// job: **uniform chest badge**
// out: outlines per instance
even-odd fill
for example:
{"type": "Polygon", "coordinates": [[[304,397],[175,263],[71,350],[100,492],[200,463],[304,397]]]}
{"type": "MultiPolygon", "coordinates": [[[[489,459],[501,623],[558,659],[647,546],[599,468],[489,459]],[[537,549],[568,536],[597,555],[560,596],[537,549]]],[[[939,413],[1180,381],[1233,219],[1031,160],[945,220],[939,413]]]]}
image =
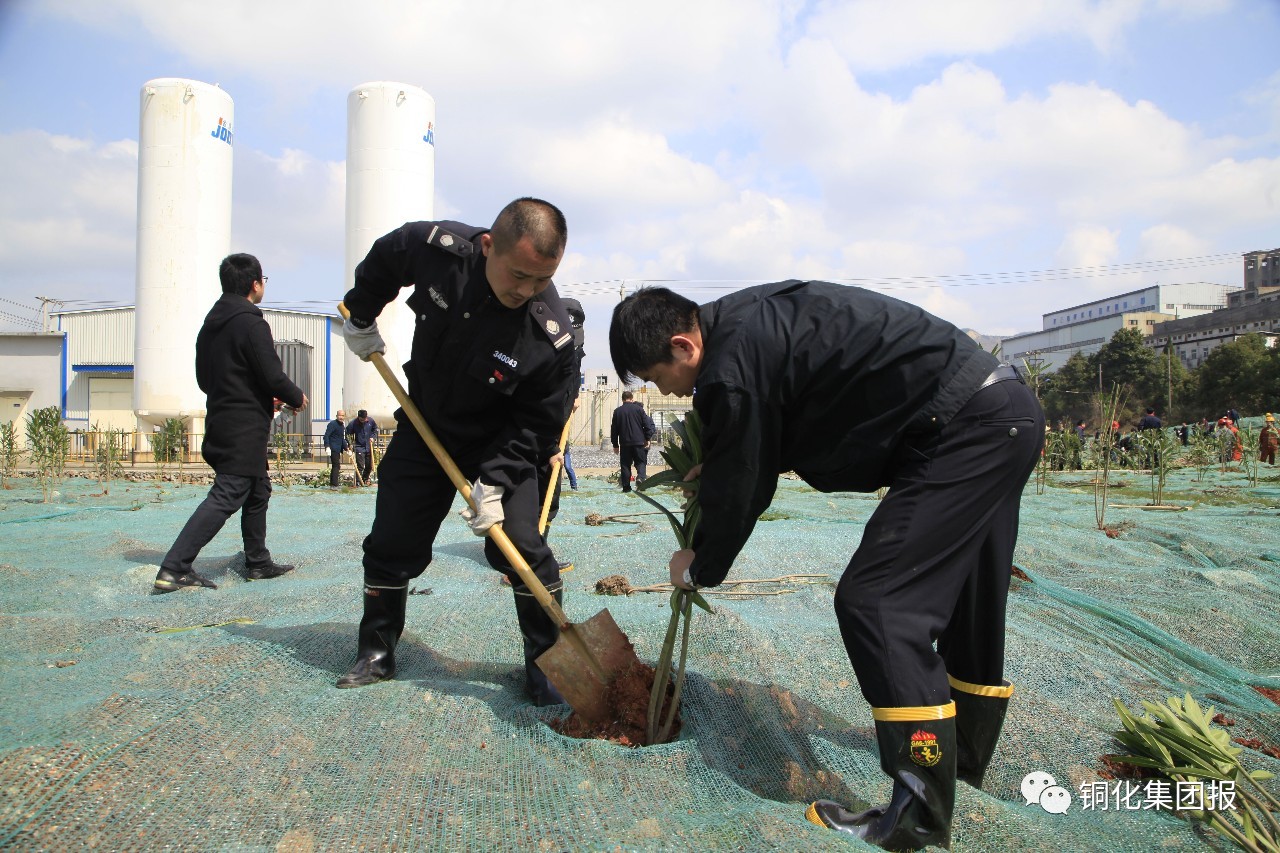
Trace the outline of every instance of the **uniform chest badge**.
{"type": "Polygon", "coordinates": [[[928,767],[936,765],[942,757],[940,746],[936,735],[920,729],[911,735],[910,754],[912,761],[918,765],[928,767]]]}
{"type": "Polygon", "coordinates": [[[437,306],[443,310],[448,310],[448,304],[440,293],[433,287],[428,287],[428,294],[431,299],[437,306]]]}
{"type": "Polygon", "coordinates": [[[560,328],[557,321],[553,320],[548,320],[545,325],[548,332],[553,335],[558,333],[560,328]]]}

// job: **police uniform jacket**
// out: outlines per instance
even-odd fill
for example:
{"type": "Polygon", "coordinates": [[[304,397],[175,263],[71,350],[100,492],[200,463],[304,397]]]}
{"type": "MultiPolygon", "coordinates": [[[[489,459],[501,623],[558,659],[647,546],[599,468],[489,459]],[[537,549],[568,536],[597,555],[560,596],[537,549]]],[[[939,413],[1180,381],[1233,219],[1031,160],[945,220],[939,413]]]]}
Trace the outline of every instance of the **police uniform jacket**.
{"type": "Polygon", "coordinates": [[[819,491],[872,491],[891,482],[894,456],[907,434],[940,431],[999,364],[961,330],[913,305],[852,286],[795,280],[748,288],[699,308],[704,353],[697,379],[693,404],[704,422],[704,461],[698,499],[703,515],[691,547],[697,552],[689,573],[700,586],[719,585],[772,498],[778,474],[791,469],[819,491]]]}
{"type": "Polygon", "coordinates": [[[415,288],[407,303],[414,312],[416,322],[410,360],[404,365],[409,394],[458,465],[477,464],[483,481],[509,488],[531,475],[553,455],[578,387],[578,375],[570,319],[553,284],[518,309],[506,308],[490,291],[479,237],[488,230],[450,221],[409,223],[375,241],[366,258],[356,267],[354,286],[343,300],[354,318],[371,321],[407,285],[415,288]]]}
{"type": "Polygon", "coordinates": [[[196,341],[196,376],[199,387],[207,396],[205,433],[202,444],[202,455],[215,472],[240,476],[261,477],[267,474],[267,453],[270,425],[274,415],[274,397],[296,408],[302,407],[303,393],[286,375],[275,349],[271,331],[260,309],[243,296],[223,293],[208,313],[196,341]]]}

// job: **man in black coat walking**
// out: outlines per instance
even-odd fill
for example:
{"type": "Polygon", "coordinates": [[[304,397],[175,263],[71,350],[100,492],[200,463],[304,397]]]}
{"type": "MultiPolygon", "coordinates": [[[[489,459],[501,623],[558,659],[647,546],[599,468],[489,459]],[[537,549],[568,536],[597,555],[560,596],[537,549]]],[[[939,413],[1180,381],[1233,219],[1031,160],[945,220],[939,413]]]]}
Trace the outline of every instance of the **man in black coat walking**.
{"type": "Polygon", "coordinates": [[[222,261],[219,274],[223,293],[208,314],[196,341],[196,376],[199,387],[207,394],[207,419],[201,454],[216,474],[208,496],[194,512],[162,562],[153,587],[163,593],[189,587],[218,588],[193,570],[193,563],[202,548],[220,531],[227,519],[239,509],[248,580],[273,578],[292,570],[293,566],[274,563],[266,545],[266,513],[271,492],[268,464],[268,442],[275,398],[296,409],[306,408],[307,396],[285,375],[268,326],[258,306],[264,294],[266,280],[258,260],[250,254],[232,254],[222,261]]]}
{"type": "Polygon", "coordinates": [[[647,450],[650,442],[656,435],[655,425],[639,403],[634,402],[634,392],[624,391],[622,395],[622,404],[614,411],[611,426],[611,440],[614,453],[619,455],[621,488],[623,492],[631,492],[631,471],[634,463],[638,484],[647,477],[647,450]]]}

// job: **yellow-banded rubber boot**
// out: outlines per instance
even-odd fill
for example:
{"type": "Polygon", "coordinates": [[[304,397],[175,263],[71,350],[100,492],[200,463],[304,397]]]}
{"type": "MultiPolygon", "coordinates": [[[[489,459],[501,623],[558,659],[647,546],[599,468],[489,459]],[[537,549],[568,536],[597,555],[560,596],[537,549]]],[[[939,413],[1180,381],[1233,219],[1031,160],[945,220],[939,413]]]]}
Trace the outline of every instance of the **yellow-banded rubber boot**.
{"type": "Polygon", "coordinates": [[[950,848],[950,825],[954,807],[956,775],[956,723],[954,702],[943,706],[873,709],[882,768],[894,781],[890,803],[861,812],[855,813],[832,801],[823,800],[811,803],[805,817],[817,825],[841,831],[888,850],[917,850],[929,845],[950,848]]]}
{"type": "Polygon", "coordinates": [[[967,682],[948,676],[953,700],[956,707],[957,757],[957,777],[975,787],[981,787],[984,775],[993,755],[1001,733],[1013,687],[1010,682],[1004,680],[1001,686],[981,685],[967,682]]]}

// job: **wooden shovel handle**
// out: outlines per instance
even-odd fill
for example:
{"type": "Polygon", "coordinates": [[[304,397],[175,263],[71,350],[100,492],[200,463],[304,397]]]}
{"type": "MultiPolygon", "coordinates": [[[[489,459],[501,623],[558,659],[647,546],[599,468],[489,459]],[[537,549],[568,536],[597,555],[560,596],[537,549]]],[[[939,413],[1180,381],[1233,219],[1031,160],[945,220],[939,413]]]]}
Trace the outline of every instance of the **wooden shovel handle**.
{"type": "MultiPolygon", "coordinates": [[[[551,505],[560,473],[562,463],[558,461],[551,466],[546,495],[543,504],[538,526],[539,534],[545,534],[551,505]]],[[[566,446],[572,421],[572,412],[564,426],[558,447],[561,454],[563,454],[566,446]]]]}
{"type": "MultiPolygon", "coordinates": [[[[475,506],[471,496],[471,485],[453,461],[399,381],[381,353],[374,352],[369,359],[378,371],[436,459],[473,511],[475,506]]],[[[494,524],[486,534],[493,540],[519,577],[545,611],[563,628],[568,621],[562,609],[531,569],[499,524],[494,524]]],[[[351,316],[344,303],[338,303],[338,311],[345,320],[351,316]]]]}

